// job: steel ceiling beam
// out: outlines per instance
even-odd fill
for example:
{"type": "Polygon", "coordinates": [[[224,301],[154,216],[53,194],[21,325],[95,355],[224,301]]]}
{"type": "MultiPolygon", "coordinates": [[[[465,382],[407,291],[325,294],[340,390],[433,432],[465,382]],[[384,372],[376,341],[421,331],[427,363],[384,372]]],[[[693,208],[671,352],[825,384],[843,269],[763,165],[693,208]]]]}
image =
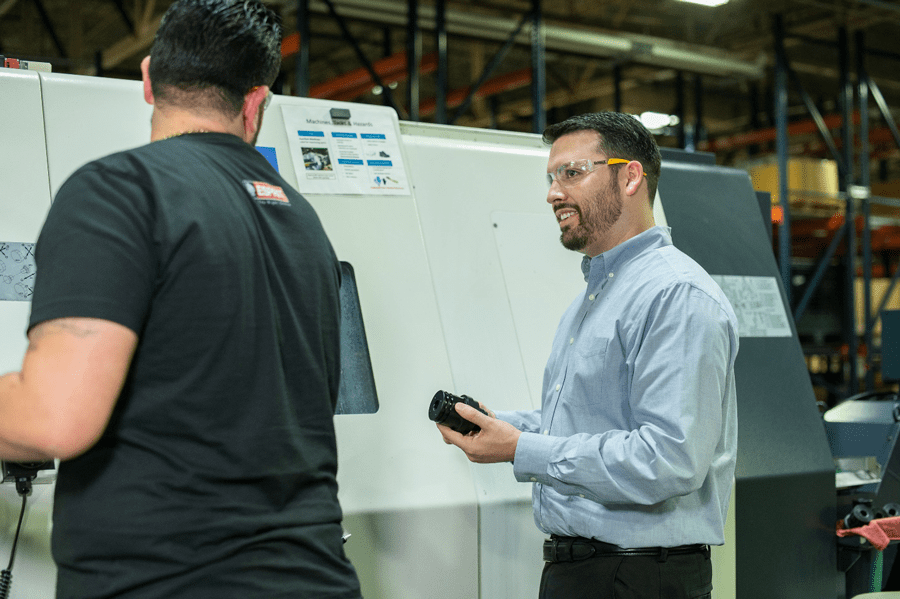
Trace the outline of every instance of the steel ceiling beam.
{"type": "Polygon", "coordinates": [[[850,192],[854,183],[853,136],[851,121],[854,108],[854,92],[850,77],[850,54],[848,33],[846,27],[840,27],[838,32],[839,42],[839,61],[840,79],[839,104],[842,115],[841,137],[843,145],[843,164],[839,163],[839,191],[847,193],[845,212],[846,240],[847,246],[845,276],[845,328],[845,335],[849,348],[848,396],[855,395],[859,389],[859,366],[857,361],[859,342],[856,327],[856,280],[857,276],[856,261],[859,244],[855,224],[856,218],[855,199],[850,192]]]}
{"type": "Polygon", "coordinates": [[[337,13],[335,5],[331,0],[325,0],[329,15],[336,21],[340,29],[344,39],[351,45],[359,60],[370,74],[375,82],[383,89],[384,97],[387,102],[396,112],[401,113],[401,108],[394,100],[393,96],[389,87],[385,85],[380,76],[374,68],[350,30],[345,20],[344,15],[337,13]]]}
{"type": "Polygon", "coordinates": [[[419,121],[419,109],[420,75],[418,69],[421,53],[420,35],[418,13],[419,7],[418,0],[407,0],[407,24],[406,35],[407,57],[407,75],[408,79],[407,96],[408,120],[419,121]]]}
{"type": "MultiPolygon", "coordinates": [[[[869,197],[860,199],[860,207],[863,217],[863,227],[861,244],[863,257],[864,342],[867,349],[865,360],[866,366],[865,370],[866,390],[875,390],[875,379],[873,331],[876,320],[880,315],[872,315],[872,255],[871,210],[869,197]]],[[[866,195],[870,194],[869,135],[869,95],[868,91],[864,32],[857,31],[854,38],[856,48],[857,92],[858,96],[860,120],[859,129],[859,170],[857,184],[866,190],[866,195]]]]}
{"type": "Polygon", "coordinates": [[[12,9],[16,4],[19,0],[5,0],[2,2],[0,2],[0,17],[2,17],[12,9]]]}
{"type": "Polygon", "coordinates": [[[435,9],[435,44],[438,56],[436,87],[435,121],[439,124],[446,124],[448,115],[447,110],[447,98],[449,83],[448,38],[446,28],[446,0],[436,0],[435,9]]]}
{"type": "Polygon", "coordinates": [[[103,70],[110,70],[129,58],[140,52],[145,51],[152,45],[157,30],[162,19],[162,14],[147,24],[142,31],[135,35],[129,35],[103,50],[101,54],[101,64],[103,70]]]}
{"type": "MultiPolygon", "coordinates": [[[[766,58],[761,54],[756,60],[748,61],[735,54],[704,45],[674,42],[668,39],[588,28],[543,23],[545,51],[555,51],[601,57],[614,57],[658,67],[667,67],[701,74],[749,79],[763,79],[766,73],[766,58]]],[[[445,14],[447,32],[454,35],[497,41],[505,41],[519,24],[516,20],[448,9],[445,14]]],[[[340,9],[343,17],[402,27],[407,26],[407,5],[405,0],[329,0],[340,9]]],[[[435,6],[421,5],[418,11],[419,29],[433,31],[436,27],[435,6]]],[[[310,12],[327,13],[328,9],[324,0],[310,0],[310,12]]],[[[529,27],[516,36],[515,42],[527,47],[531,44],[529,27]]]]}
{"type": "Polygon", "coordinates": [[[64,58],[68,58],[68,55],[59,37],[58,36],[46,10],[41,0],[32,0],[33,3],[39,14],[41,20],[45,28],[50,36],[60,55],[64,58]]]}
{"type": "MultiPolygon", "coordinates": [[[[302,97],[309,96],[310,86],[310,25],[308,0],[297,0],[296,9],[297,35],[298,37],[296,50],[300,54],[295,62],[295,81],[296,95],[302,97]]],[[[284,45],[282,47],[282,55],[285,56],[284,45]]]]}
{"type": "Polygon", "coordinates": [[[778,265],[788,306],[793,306],[792,289],[791,240],[791,215],[788,191],[788,121],[787,117],[789,72],[784,45],[784,27],[782,15],[776,15],[773,22],[773,35],[775,43],[775,89],[773,94],[776,125],[776,150],[778,170],[778,186],[779,202],[782,209],[782,220],[779,226],[779,240],[778,265]]]}
{"type": "Polygon", "coordinates": [[[468,109],[477,91],[490,77],[508,53],[514,43],[514,39],[522,29],[532,18],[532,14],[528,13],[521,19],[516,28],[507,39],[503,46],[499,49],[485,67],[479,79],[469,90],[468,95],[449,122],[449,124],[454,124],[468,109]]]}
{"type": "Polygon", "coordinates": [[[532,132],[539,134],[543,132],[547,124],[546,110],[544,105],[546,93],[546,64],[544,32],[544,25],[542,15],[541,0],[532,0],[531,19],[531,45],[532,81],[531,87],[534,110],[532,120],[532,132]]]}
{"type": "Polygon", "coordinates": [[[121,0],[110,0],[115,6],[122,19],[125,23],[129,30],[132,34],[136,33],[136,28],[134,23],[131,18],[128,14],[121,0]]]}

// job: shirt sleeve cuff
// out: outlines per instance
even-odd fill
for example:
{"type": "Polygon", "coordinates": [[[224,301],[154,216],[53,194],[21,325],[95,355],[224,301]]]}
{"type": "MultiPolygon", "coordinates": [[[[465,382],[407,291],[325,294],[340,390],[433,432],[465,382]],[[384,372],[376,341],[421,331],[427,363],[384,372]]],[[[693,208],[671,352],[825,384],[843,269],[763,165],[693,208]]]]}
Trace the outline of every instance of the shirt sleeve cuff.
{"type": "Polygon", "coordinates": [[[496,418],[512,425],[521,431],[526,432],[534,432],[539,430],[540,422],[540,417],[534,410],[529,411],[499,411],[495,412],[496,418]]]}
{"type": "Polygon", "coordinates": [[[550,478],[547,473],[555,438],[535,433],[522,433],[518,440],[513,464],[515,479],[520,482],[534,482],[546,484],[551,482],[550,478]]]}
{"type": "Polygon", "coordinates": [[[500,420],[508,423],[521,430],[523,425],[522,418],[518,417],[518,413],[513,411],[497,411],[494,413],[496,418],[500,420]]]}

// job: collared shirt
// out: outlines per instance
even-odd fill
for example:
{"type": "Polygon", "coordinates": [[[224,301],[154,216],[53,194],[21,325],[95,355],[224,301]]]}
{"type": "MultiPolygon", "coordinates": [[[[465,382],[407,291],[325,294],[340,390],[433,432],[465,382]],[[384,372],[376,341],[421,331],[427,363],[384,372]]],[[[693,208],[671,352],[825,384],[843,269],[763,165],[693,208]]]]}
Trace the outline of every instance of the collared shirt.
{"type": "Polygon", "coordinates": [[[672,245],[669,228],[655,227],[594,258],[585,257],[582,265],[587,287],[561,317],[544,374],[541,410],[497,413],[497,417],[522,430],[514,458],[514,473],[519,482],[533,482],[533,512],[537,526],[548,534],[589,537],[628,548],[723,543],[726,512],[733,483],[737,444],[737,414],[734,367],[738,346],[737,321],[731,306],[718,286],[699,265],[672,245]]]}

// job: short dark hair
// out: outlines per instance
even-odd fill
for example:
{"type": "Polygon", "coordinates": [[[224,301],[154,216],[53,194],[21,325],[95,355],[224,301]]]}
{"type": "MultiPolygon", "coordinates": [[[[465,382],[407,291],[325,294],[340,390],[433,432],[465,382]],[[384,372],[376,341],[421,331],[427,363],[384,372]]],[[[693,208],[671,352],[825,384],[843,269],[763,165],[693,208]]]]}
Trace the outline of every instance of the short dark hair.
{"type": "Polygon", "coordinates": [[[246,94],[255,86],[272,86],[280,70],[282,26],[279,16],[257,0],[176,0],[165,13],[152,45],[149,73],[155,101],[194,108],[211,108],[233,116],[239,115],[246,94]]]}
{"type": "Polygon", "coordinates": [[[548,144],[552,144],[558,139],[568,134],[586,130],[596,131],[599,135],[599,150],[609,158],[620,158],[639,161],[642,165],[647,178],[651,207],[654,201],[660,175],[661,157],[658,146],[652,135],[640,121],[632,115],[615,112],[599,112],[578,115],[547,127],[543,134],[543,141],[548,144]]]}

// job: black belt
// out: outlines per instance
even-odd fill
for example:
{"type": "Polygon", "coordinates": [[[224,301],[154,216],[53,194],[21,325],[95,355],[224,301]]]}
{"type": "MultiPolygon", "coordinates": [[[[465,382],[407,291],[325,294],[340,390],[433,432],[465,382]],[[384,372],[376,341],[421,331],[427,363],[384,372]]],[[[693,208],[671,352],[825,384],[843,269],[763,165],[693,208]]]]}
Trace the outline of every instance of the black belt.
{"type": "Polygon", "coordinates": [[[597,556],[647,556],[656,558],[663,563],[669,555],[674,555],[696,553],[703,553],[709,558],[709,545],[687,545],[667,548],[661,547],[651,547],[628,549],[600,541],[578,537],[565,537],[552,535],[550,540],[546,540],[543,545],[543,561],[554,563],[559,562],[574,562],[597,556]]]}

